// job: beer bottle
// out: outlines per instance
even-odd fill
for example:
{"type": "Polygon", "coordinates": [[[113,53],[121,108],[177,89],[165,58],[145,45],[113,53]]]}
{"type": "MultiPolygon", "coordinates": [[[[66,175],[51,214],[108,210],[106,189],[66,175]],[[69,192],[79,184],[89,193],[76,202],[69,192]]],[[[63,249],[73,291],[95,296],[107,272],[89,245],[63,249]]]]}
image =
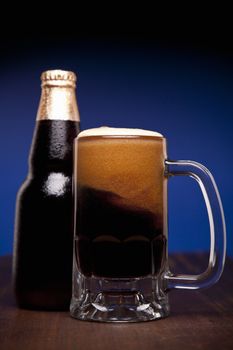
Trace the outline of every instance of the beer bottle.
{"type": "Polygon", "coordinates": [[[76,77],[73,72],[58,70],[51,70],[43,73],[41,77],[42,85],[42,90],[33,139],[29,157],[29,172],[17,195],[14,240],[13,269],[13,283],[16,300],[19,307],[34,309],[55,310],[65,310],[69,308],[72,283],[72,244],[73,240],[72,219],[72,175],[73,141],[80,130],[80,118],[75,93],[76,77]]]}

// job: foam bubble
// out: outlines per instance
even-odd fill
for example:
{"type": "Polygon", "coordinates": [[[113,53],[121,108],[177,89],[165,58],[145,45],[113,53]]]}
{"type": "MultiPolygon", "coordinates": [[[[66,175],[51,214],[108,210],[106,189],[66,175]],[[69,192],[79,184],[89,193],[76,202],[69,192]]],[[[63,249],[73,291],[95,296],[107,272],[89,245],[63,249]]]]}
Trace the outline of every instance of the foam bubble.
{"type": "Polygon", "coordinates": [[[103,126],[103,127],[89,129],[85,130],[80,133],[79,132],[78,138],[82,137],[91,136],[141,136],[146,136],[163,137],[163,135],[157,132],[148,130],[141,129],[125,128],[117,128],[107,127],[103,126]]]}

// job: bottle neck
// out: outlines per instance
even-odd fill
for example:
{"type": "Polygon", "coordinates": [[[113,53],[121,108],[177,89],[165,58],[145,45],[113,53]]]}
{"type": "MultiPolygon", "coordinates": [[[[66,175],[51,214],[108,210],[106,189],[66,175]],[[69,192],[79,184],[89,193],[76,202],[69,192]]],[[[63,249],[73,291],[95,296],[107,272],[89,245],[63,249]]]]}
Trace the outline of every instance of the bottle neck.
{"type": "Polygon", "coordinates": [[[72,173],[73,151],[73,143],[74,139],[78,134],[80,130],[80,126],[79,122],[68,120],[41,120],[36,122],[36,126],[34,132],[33,140],[30,152],[29,161],[29,174],[32,176],[43,176],[50,172],[59,172],[61,171],[69,175],[73,174],[72,173]]]}
{"type": "Polygon", "coordinates": [[[75,90],[74,86],[66,85],[60,85],[46,85],[42,86],[42,91],[38,110],[37,117],[37,121],[46,120],[66,120],[78,122],[80,121],[79,111],[76,99],[75,90]]]}

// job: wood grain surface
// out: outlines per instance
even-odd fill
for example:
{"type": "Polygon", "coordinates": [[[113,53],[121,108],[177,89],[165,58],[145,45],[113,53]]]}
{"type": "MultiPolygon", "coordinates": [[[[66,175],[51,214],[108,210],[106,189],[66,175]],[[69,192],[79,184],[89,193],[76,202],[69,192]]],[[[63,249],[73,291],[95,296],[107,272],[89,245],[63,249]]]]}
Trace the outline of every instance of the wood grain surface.
{"type": "MultiPolygon", "coordinates": [[[[207,290],[197,291],[170,291],[171,313],[169,317],[161,320],[141,323],[121,324],[108,324],[79,321],[71,318],[68,312],[47,312],[23,310],[16,308],[11,287],[11,257],[0,257],[0,350],[22,349],[45,350],[49,349],[64,350],[74,349],[81,350],[156,350],[165,349],[174,350],[178,349],[183,350],[201,349],[222,350],[233,349],[233,261],[227,260],[223,276],[215,286],[207,290]]],[[[203,271],[206,261],[206,255],[200,255],[173,256],[170,260],[170,264],[173,270],[184,273],[197,273],[203,271]]]]}

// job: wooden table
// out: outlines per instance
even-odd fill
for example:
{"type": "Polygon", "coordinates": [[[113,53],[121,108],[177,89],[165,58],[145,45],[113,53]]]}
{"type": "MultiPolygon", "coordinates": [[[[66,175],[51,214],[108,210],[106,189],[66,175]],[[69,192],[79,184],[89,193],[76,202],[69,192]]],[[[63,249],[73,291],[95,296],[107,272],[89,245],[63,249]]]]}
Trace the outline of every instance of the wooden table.
{"type": "MultiPolygon", "coordinates": [[[[23,349],[44,350],[48,349],[109,350],[161,350],[165,349],[174,350],[210,349],[224,350],[233,349],[233,261],[227,260],[224,273],[219,283],[210,289],[201,291],[170,291],[171,316],[162,320],[142,323],[120,324],[107,324],[79,321],[71,318],[68,312],[40,312],[18,309],[15,304],[11,289],[11,257],[0,257],[0,350],[23,349]]],[[[172,268],[179,272],[189,272],[198,273],[203,267],[207,257],[202,255],[192,256],[184,256],[178,255],[170,259],[172,268]]]]}

